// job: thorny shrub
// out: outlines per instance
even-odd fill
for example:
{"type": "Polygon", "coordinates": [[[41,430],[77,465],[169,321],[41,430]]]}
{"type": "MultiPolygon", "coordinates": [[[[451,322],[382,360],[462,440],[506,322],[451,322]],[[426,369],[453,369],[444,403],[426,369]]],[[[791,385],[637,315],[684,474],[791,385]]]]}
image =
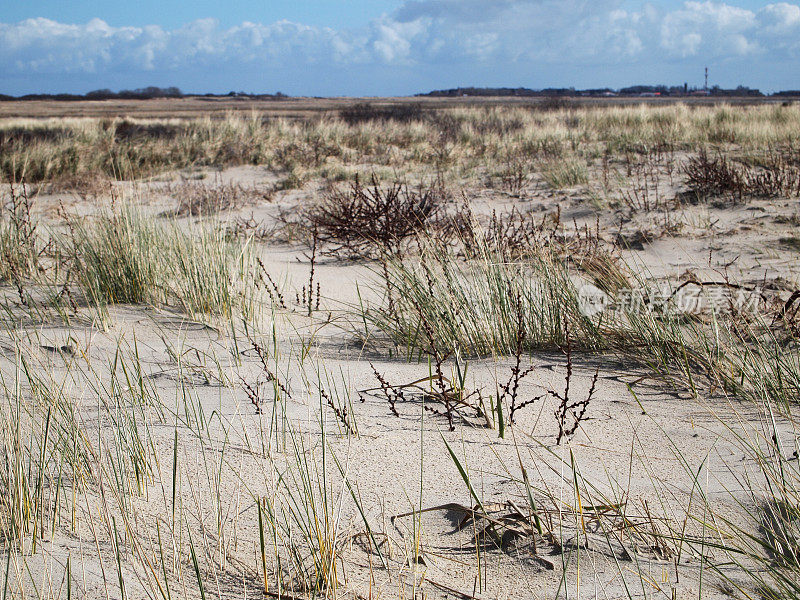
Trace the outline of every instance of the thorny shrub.
{"type": "Polygon", "coordinates": [[[404,242],[436,218],[442,209],[444,195],[440,188],[432,187],[412,190],[406,185],[396,182],[382,188],[374,175],[369,186],[363,185],[358,176],[348,189],[334,188],[319,202],[305,209],[300,217],[309,230],[316,231],[319,241],[329,246],[325,253],[355,258],[375,257],[387,252],[394,255],[401,254],[404,242]]]}
{"type": "Polygon", "coordinates": [[[740,202],[747,196],[767,198],[800,194],[800,169],[786,161],[780,159],[769,162],[760,167],[749,167],[735,162],[719,153],[715,157],[711,157],[703,149],[697,156],[690,159],[684,168],[690,190],[702,197],[717,195],[727,195],[731,200],[740,202]]]}

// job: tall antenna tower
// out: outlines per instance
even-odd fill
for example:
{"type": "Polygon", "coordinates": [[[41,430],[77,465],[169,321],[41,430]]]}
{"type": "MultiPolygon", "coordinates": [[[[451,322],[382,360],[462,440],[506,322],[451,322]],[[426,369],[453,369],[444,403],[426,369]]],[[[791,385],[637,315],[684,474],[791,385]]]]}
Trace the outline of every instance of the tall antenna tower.
{"type": "Polygon", "coordinates": [[[705,70],[705,79],[704,90],[708,91],[708,68],[706,65],[705,70]]]}

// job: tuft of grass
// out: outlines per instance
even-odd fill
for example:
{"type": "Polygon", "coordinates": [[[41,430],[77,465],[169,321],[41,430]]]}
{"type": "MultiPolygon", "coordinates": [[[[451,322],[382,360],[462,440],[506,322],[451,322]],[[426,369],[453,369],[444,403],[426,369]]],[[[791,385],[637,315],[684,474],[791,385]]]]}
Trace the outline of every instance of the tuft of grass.
{"type": "Polygon", "coordinates": [[[70,236],[62,239],[63,252],[75,260],[82,290],[90,299],[99,304],[132,303],[161,303],[167,300],[167,290],[162,286],[166,275],[163,262],[169,254],[169,243],[162,228],[146,219],[132,206],[126,205],[120,209],[100,215],[97,219],[90,221],[74,219],[70,222],[70,236]]]}
{"type": "Polygon", "coordinates": [[[523,328],[526,349],[563,347],[566,323],[578,345],[585,348],[599,348],[602,341],[597,327],[581,310],[578,289],[565,263],[543,246],[523,261],[507,261],[501,249],[480,237],[475,237],[480,242],[472,248],[475,258],[465,261],[455,258],[443,243],[430,238],[421,242],[422,253],[417,261],[388,259],[382,272],[388,303],[385,307],[360,306],[362,319],[387,335],[397,344],[413,349],[433,348],[446,354],[457,352],[462,355],[507,355],[513,353],[523,328]]]}
{"type": "Polygon", "coordinates": [[[785,236],[779,239],[779,243],[784,247],[788,248],[795,251],[800,251],[800,236],[793,235],[791,236],[785,236]]]}
{"type": "Polygon", "coordinates": [[[336,597],[341,569],[340,556],[343,549],[343,535],[339,514],[344,497],[344,484],[338,488],[334,483],[334,473],[340,471],[342,467],[326,444],[324,426],[320,450],[308,448],[300,433],[289,427],[288,431],[291,447],[289,464],[277,474],[278,486],[271,496],[257,500],[261,530],[267,529],[276,543],[278,591],[285,586],[320,597],[336,597]]]}
{"type": "Polygon", "coordinates": [[[568,158],[570,159],[550,161],[544,164],[542,168],[542,175],[547,184],[554,189],[560,189],[569,188],[588,183],[589,179],[588,170],[585,162],[576,158],[568,158]]]}
{"type": "Polygon", "coordinates": [[[148,219],[132,206],[126,204],[116,210],[103,213],[95,219],[87,221],[70,220],[70,234],[59,238],[63,253],[74,260],[77,279],[85,296],[99,307],[120,303],[167,305],[176,305],[192,316],[215,315],[229,317],[238,309],[247,317],[252,317],[258,305],[255,278],[257,260],[248,239],[241,242],[228,239],[223,228],[212,224],[191,226],[187,231],[180,229],[176,222],[148,219]]]}

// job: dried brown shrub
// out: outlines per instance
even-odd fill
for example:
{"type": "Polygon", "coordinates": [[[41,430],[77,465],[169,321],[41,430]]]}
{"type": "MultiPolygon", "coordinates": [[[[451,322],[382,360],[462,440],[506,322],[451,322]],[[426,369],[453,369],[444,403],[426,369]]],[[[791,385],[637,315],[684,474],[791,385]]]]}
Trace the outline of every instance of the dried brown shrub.
{"type": "Polygon", "coordinates": [[[446,241],[455,241],[460,251],[468,258],[476,258],[475,251],[487,245],[509,261],[523,260],[547,249],[552,255],[570,263],[581,272],[589,276],[603,290],[612,291],[629,286],[629,276],[614,247],[604,242],[600,234],[598,221],[595,227],[579,226],[575,223],[568,227],[562,222],[560,210],[550,213],[523,212],[515,208],[505,213],[493,212],[490,218],[482,219],[476,216],[466,200],[455,214],[437,221],[437,238],[446,241]]]}
{"type": "Polygon", "coordinates": [[[424,119],[424,110],[419,103],[405,103],[387,104],[389,105],[363,102],[365,103],[359,103],[339,111],[339,115],[344,121],[350,125],[356,125],[376,121],[388,121],[405,122],[418,121],[424,119]]]}
{"type": "Polygon", "coordinates": [[[244,205],[260,201],[270,201],[272,196],[272,190],[254,186],[245,186],[235,183],[225,183],[218,181],[212,184],[200,182],[183,181],[177,184],[169,184],[164,192],[178,202],[178,208],[165,214],[172,216],[207,216],[222,211],[240,208],[244,205]]]}
{"type": "Polygon", "coordinates": [[[700,197],[719,195],[727,196],[733,200],[740,201],[746,196],[767,198],[785,196],[792,196],[800,194],[800,169],[776,153],[774,159],[766,162],[759,167],[751,167],[737,163],[719,153],[712,159],[704,149],[697,156],[690,159],[684,168],[689,188],[700,197]]]}
{"type": "Polygon", "coordinates": [[[328,245],[326,253],[354,258],[373,257],[386,253],[400,254],[405,241],[436,219],[442,209],[445,194],[438,186],[411,190],[407,185],[397,182],[382,188],[375,175],[368,186],[363,185],[358,177],[348,188],[333,188],[318,202],[302,211],[301,222],[310,230],[316,230],[320,242],[328,245]]]}
{"type": "Polygon", "coordinates": [[[82,198],[97,198],[106,195],[110,195],[113,190],[112,182],[108,177],[98,173],[73,173],[59,176],[49,183],[41,185],[39,189],[46,193],[52,194],[62,192],[66,192],[73,193],[82,198]]]}
{"type": "Polygon", "coordinates": [[[742,169],[725,157],[718,153],[716,157],[710,157],[704,148],[697,156],[690,159],[684,168],[689,188],[700,196],[704,196],[724,194],[731,194],[735,197],[740,199],[744,193],[745,185],[742,169]]]}

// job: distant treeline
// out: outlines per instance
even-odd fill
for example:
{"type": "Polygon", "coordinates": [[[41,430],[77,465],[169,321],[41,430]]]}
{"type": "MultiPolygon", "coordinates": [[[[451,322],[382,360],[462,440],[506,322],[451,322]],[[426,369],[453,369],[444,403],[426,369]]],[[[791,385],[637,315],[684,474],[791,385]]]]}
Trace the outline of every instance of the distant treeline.
{"type": "MultiPolygon", "coordinates": [[[[592,97],[693,96],[768,97],[759,90],[743,86],[730,89],[714,86],[707,89],[684,86],[646,85],[636,85],[618,89],[606,88],[587,89],[559,88],[532,89],[523,87],[513,88],[504,87],[494,88],[462,87],[416,94],[417,97],[535,97],[549,98],[592,97]]],[[[132,90],[122,90],[115,92],[109,89],[102,89],[91,91],[85,94],[29,94],[18,96],[0,94],[0,101],[35,100],[66,101],[99,100],[134,100],[193,97],[224,97],[264,100],[278,100],[290,97],[280,92],[272,94],[257,94],[231,91],[226,94],[203,93],[185,93],[176,87],[163,88],[151,86],[132,90]]],[[[786,90],[767,95],[771,97],[800,97],[800,90],[786,90]]]]}
{"type": "MultiPolygon", "coordinates": [[[[638,85],[616,89],[608,88],[586,89],[564,88],[549,88],[536,90],[527,88],[486,88],[464,87],[442,90],[436,90],[416,96],[439,97],[487,96],[498,97],[543,97],[547,98],[562,97],[657,96],[701,96],[766,97],[760,90],[742,86],[730,89],[726,89],[716,86],[707,89],[690,87],[686,84],[681,86],[649,85],[638,85]]],[[[780,91],[770,95],[780,97],[799,96],[800,91],[780,91]]]]}
{"type": "MultiPolygon", "coordinates": [[[[131,90],[123,90],[116,92],[109,89],[102,89],[91,91],[85,94],[69,94],[65,93],[55,94],[28,94],[20,96],[15,96],[0,94],[0,100],[42,100],[65,101],[98,100],[129,100],[194,97],[220,97],[224,94],[186,94],[176,87],[169,87],[163,88],[152,86],[131,90]]],[[[288,97],[280,92],[273,94],[252,94],[231,91],[223,96],[234,97],[241,97],[257,99],[280,99],[288,97]]]]}

